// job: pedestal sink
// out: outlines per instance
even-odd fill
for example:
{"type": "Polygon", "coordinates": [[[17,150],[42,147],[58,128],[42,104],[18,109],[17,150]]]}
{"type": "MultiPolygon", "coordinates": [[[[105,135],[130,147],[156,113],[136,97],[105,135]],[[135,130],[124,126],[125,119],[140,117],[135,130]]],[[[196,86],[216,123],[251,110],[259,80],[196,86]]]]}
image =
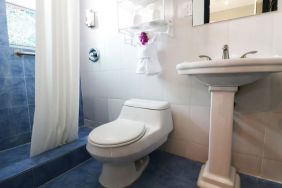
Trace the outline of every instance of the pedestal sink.
{"type": "Polygon", "coordinates": [[[200,188],[240,188],[240,179],[235,168],[231,166],[231,157],[232,135],[233,121],[234,99],[235,94],[238,89],[238,86],[249,84],[272,73],[282,72],[282,57],[272,57],[268,58],[244,58],[193,62],[190,63],[186,62],[178,64],[176,68],[179,75],[189,75],[195,77],[204,84],[208,86],[211,93],[210,129],[209,136],[209,149],[208,160],[204,166],[203,164],[197,183],[200,188]]]}

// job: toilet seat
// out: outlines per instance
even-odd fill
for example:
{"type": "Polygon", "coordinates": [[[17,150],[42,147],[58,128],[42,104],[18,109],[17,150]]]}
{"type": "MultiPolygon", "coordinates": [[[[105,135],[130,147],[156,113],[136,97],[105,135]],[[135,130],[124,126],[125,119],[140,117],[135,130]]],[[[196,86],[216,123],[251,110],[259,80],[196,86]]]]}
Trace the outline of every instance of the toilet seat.
{"type": "Polygon", "coordinates": [[[89,142],[95,146],[100,147],[106,148],[109,147],[118,147],[126,145],[133,143],[137,141],[143,137],[146,131],[145,125],[144,123],[135,121],[122,119],[118,119],[118,120],[108,123],[96,128],[90,133],[88,138],[89,142]]]}

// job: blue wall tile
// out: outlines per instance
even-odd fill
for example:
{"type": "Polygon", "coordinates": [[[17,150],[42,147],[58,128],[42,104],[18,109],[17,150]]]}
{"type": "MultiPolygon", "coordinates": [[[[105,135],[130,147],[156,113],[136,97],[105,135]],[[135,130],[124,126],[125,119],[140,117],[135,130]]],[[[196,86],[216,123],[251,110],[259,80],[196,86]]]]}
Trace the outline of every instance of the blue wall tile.
{"type": "Polygon", "coordinates": [[[10,92],[10,101],[11,107],[27,106],[27,102],[26,87],[24,78],[23,77],[21,78],[13,78],[9,79],[9,84],[8,88],[10,89],[9,94],[10,92]]]}
{"type": "Polygon", "coordinates": [[[5,0],[0,0],[0,105],[0,151],[12,147],[30,142],[31,134],[31,126],[32,122],[31,117],[33,117],[34,107],[34,57],[20,57],[14,54],[15,49],[9,47],[8,38],[6,14],[6,9],[5,0]]]}
{"type": "Polygon", "coordinates": [[[31,105],[35,105],[35,81],[34,77],[26,77],[26,86],[27,92],[28,104],[31,105]]]}
{"type": "Polygon", "coordinates": [[[9,99],[10,97],[9,90],[5,87],[6,83],[4,83],[8,80],[0,78],[0,102],[1,106],[0,104],[0,109],[5,109],[10,107],[10,103],[9,99]]]}
{"type": "Polygon", "coordinates": [[[17,108],[11,108],[10,113],[10,117],[9,115],[10,121],[10,127],[12,127],[18,134],[26,132],[30,132],[30,127],[29,118],[28,107],[21,107],[17,108]]]}
{"type": "Polygon", "coordinates": [[[0,151],[3,150],[15,147],[19,145],[23,145],[22,144],[30,142],[31,138],[31,133],[29,132],[25,132],[27,133],[22,133],[18,135],[5,138],[6,139],[0,139],[0,151]]]}
{"type": "Polygon", "coordinates": [[[0,140],[1,140],[22,134],[22,133],[26,133],[30,132],[30,126],[29,119],[28,108],[26,107],[18,107],[20,108],[16,108],[4,109],[0,110],[0,128],[1,126],[0,133],[0,140]]]}
{"type": "Polygon", "coordinates": [[[32,130],[34,119],[35,106],[33,105],[29,105],[29,114],[31,129],[31,133],[32,131],[32,130]]]}
{"type": "Polygon", "coordinates": [[[23,77],[22,78],[18,77],[20,78],[0,78],[0,97],[1,95],[0,102],[1,102],[4,104],[0,106],[1,109],[6,108],[23,106],[27,106],[27,101],[26,92],[25,81],[23,77]]]}
{"type": "Polygon", "coordinates": [[[2,140],[10,136],[11,134],[12,136],[12,131],[14,131],[10,128],[9,123],[9,109],[1,109],[0,112],[0,140],[2,140]]]}
{"type": "Polygon", "coordinates": [[[24,59],[24,66],[25,76],[28,77],[34,77],[35,75],[35,58],[32,56],[25,56],[24,59]]]}
{"type": "Polygon", "coordinates": [[[1,47],[0,54],[0,77],[24,77],[24,73],[23,58],[18,56],[14,54],[14,49],[6,46],[0,46],[1,47]]]}

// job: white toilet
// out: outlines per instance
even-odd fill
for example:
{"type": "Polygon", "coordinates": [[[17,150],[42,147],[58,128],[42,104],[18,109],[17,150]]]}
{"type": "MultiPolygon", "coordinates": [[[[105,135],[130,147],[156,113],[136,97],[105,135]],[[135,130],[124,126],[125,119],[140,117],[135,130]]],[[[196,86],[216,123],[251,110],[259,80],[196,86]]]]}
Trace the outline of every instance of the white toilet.
{"type": "Polygon", "coordinates": [[[173,129],[172,117],[168,102],[134,99],[126,101],[117,120],[100,126],[94,129],[88,136],[87,151],[96,159],[103,163],[102,172],[99,178],[99,182],[104,186],[108,188],[120,188],[125,187],[133,183],[142,173],[148,164],[149,160],[148,154],[155,150],[167,140],[168,135],[173,129]]]}

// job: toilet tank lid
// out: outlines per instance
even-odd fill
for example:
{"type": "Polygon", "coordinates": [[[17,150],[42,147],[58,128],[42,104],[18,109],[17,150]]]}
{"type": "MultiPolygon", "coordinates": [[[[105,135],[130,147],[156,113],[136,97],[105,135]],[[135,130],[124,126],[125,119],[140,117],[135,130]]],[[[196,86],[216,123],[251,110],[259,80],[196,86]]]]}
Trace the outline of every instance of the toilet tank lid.
{"type": "Polygon", "coordinates": [[[141,108],[153,110],[164,110],[169,108],[169,103],[165,101],[156,101],[150,100],[134,99],[129,99],[131,100],[127,100],[124,105],[126,106],[138,108],[141,108]]]}

